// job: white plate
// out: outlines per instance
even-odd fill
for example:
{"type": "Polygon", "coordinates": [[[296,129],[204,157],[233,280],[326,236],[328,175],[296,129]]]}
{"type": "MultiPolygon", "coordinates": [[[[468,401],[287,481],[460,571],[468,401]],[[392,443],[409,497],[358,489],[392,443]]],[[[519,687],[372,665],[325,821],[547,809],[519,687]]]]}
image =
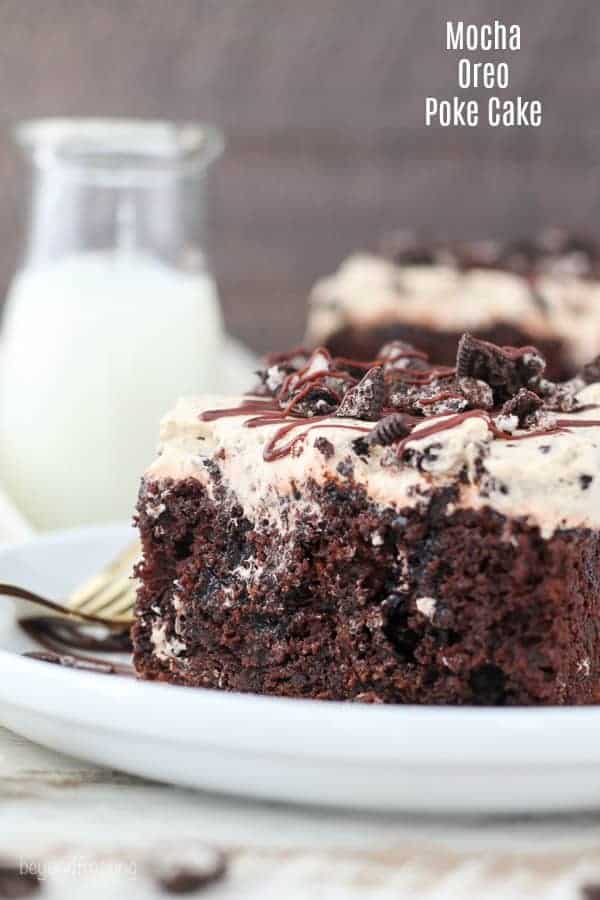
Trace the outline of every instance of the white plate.
{"type": "MultiPolygon", "coordinates": [[[[380,706],[271,698],[168,686],[62,668],[19,655],[32,646],[17,628],[12,603],[4,598],[0,607],[0,720],[9,728],[48,747],[135,774],[187,786],[271,799],[384,810],[469,811],[559,810],[600,807],[600,708],[501,709],[380,706]]],[[[116,526],[67,532],[0,550],[0,581],[16,583],[58,598],[105,562],[132,537],[127,527],[116,526]]]]}

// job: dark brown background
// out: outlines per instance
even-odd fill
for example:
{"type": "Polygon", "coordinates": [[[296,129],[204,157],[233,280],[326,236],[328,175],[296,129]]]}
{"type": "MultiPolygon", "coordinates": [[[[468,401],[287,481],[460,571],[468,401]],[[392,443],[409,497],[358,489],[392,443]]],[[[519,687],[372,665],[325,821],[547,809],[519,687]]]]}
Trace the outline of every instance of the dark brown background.
{"type": "MultiPolygon", "coordinates": [[[[20,117],[59,114],[159,116],[212,119],[228,132],[228,151],[214,176],[214,255],[230,329],[260,349],[296,340],[303,330],[305,293],[316,276],[330,271],[350,249],[373,245],[382,231],[395,226],[419,225],[457,236],[518,233],[550,221],[595,228],[599,212],[600,74],[600,4],[595,0],[477,0],[436,0],[239,0],[0,0],[0,124],[7,125],[20,117]],[[495,17],[522,25],[522,50],[510,55],[511,85],[507,94],[542,98],[545,124],[539,130],[427,129],[422,125],[425,95],[451,96],[456,91],[457,54],[443,52],[444,24],[447,17],[482,23],[495,17]]],[[[17,259],[18,241],[15,225],[22,193],[14,156],[5,137],[0,146],[0,287],[5,287],[17,259]]]]}

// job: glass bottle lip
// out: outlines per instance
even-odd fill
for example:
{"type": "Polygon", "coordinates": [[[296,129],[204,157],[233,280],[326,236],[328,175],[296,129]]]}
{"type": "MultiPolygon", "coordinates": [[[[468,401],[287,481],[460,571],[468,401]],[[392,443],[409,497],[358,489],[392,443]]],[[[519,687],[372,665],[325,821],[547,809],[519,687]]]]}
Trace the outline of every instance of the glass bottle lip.
{"type": "Polygon", "coordinates": [[[203,122],[153,119],[105,118],[38,118],[19,122],[13,129],[13,137],[16,143],[29,157],[35,166],[44,169],[59,169],[66,174],[83,180],[122,185],[150,181],[154,183],[157,178],[170,178],[200,173],[221,155],[224,147],[224,136],[216,126],[203,122]]]}

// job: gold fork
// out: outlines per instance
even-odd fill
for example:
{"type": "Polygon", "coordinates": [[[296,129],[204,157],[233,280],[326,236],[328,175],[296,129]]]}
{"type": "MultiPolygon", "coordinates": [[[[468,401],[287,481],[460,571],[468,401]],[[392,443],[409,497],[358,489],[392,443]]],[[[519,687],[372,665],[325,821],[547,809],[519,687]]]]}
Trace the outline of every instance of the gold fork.
{"type": "Polygon", "coordinates": [[[66,599],[65,607],[71,614],[85,618],[93,617],[97,620],[104,620],[111,623],[120,622],[127,623],[132,622],[136,591],[136,582],[132,575],[133,567],[141,555],[141,547],[137,539],[98,573],[94,575],[73,591],[66,599]]]}
{"type": "Polygon", "coordinates": [[[133,615],[137,585],[132,575],[133,566],[141,556],[141,546],[136,540],[104,568],[73,591],[64,602],[55,601],[27,589],[15,585],[0,583],[0,595],[9,596],[21,603],[21,611],[29,610],[30,606],[43,606],[54,616],[69,616],[106,625],[112,629],[133,623],[133,615]]]}

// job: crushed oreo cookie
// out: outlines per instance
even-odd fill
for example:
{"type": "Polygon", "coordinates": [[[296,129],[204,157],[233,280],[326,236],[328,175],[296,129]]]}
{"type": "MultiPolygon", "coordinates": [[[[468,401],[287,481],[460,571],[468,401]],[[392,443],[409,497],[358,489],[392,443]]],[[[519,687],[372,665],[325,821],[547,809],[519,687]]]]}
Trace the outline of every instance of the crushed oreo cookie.
{"type": "Polygon", "coordinates": [[[429,364],[426,355],[410,344],[400,340],[393,340],[383,345],[378,354],[378,360],[383,364],[384,372],[388,372],[394,370],[404,370],[408,369],[417,370],[425,370],[429,368],[429,364]]]}
{"type": "Polygon", "coordinates": [[[561,412],[574,412],[578,407],[577,395],[584,385],[583,381],[579,376],[568,381],[560,383],[552,382],[546,379],[541,379],[538,384],[536,392],[540,394],[543,399],[543,405],[546,410],[561,412]]]}
{"type": "Polygon", "coordinates": [[[516,416],[519,427],[525,427],[529,424],[532,424],[532,417],[543,405],[543,400],[539,395],[525,388],[521,388],[518,392],[503,405],[501,413],[504,416],[516,416]]]}
{"type": "Polygon", "coordinates": [[[498,404],[505,402],[513,396],[523,387],[534,387],[545,369],[545,362],[536,349],[531,347],[519,348],[502,348],[474,337],[466,332],[459,341],[456,364],[456,374],[459,379],[471,377],[484,382],[492,389],[494,402],[498,404]]]}
{"type": "Polygon", "coordinates": [[[462,412],[468,408],[468,402],[466,398],[455,390],[452,385],[445,385],[437,383],[433,383],[429,390],[425,390],[414,398],[411,404],[411,412],[427,417],[435,416],[443,414],[450,414],[462,412]]]}
{"type": "Polygon", "coordinates": [[[369,436],[369,441],[374,444],[378,444],[384,446],[388,446],[395,442],[409,435],[412,430],[413,424],[408,417],[400,413],[394,413],[381,419],[373,429],[369,436]]]}
{"type": "Polygon", "coordinates": [[[493,392],[490,386],[486,382],[470,376],[458,377],[458,385],[459,389],[465,398],[469,408],[476,409],[489,410],[493,408],[494,402],[493,392]]]}
{"type": "Polygon", "coordinates": [[[262,370],[258,370],[256,374],[259,378],[259,384],[253,389],[253,394],[257,396],[268,396],[280,390],[287,376],[293,372],[294,370],[288,366],[277,364],[271,366],[262,370]]]}
{"type": "MultiPolygon", "coordinates": [[[[382,456],[381,465],[390,467],[404,463],[425,469],[434,467],[440,453],[434,444],[418,451],[411,436],[420,421],[426,426],[419,430],[419,439],[456,427],[469,418],[481,418],[496,439],[507,439],[520,430],[535,434],[566,429],[571,425],[557,414],[581,410],[578,392],[600,372],[600,357],[569,381],[557,383],[544,377],[545,360],[535,347],[498,346],[465,333],[459,342],[455,367],[431,365],[424,353],[399,340],[384,344],[376,359],[370,363],[332,356],[325,348],[318,348],[309,356],[296,351],[298,368],[291,367],[292,354],[272,359],[261,384],[274,390],[268,399],[250,397],[244,405],[227,410],[208,410],[200,416],[206,420],[248,412],[248,428],[282,424],[265,443],[263,458],[268,462],[290,455],[299,456],[305,448],[305,433],[299,430],[303,420],[313,418],[318,428],[319,420],[330,419],[323,427],[363,431],[366,435],[349,438],[349,452],[365,459],[374,445],[391,448],[382,456]],[[376,423],[373,429],[359,427],[359,421],[376,423]],[[343,419],[356,419],[356,423],[343,423],[343,419]],[[286,373],[282,380],[281,366],[286,373]]],[[[313,446],[329,460],[335,453],[331,441],[320,435],[313,446]]],[[[337,470],[345,477],[351,477],[352,456],[348,455],[337,470]]]]}
{"type": "Polygon", "coordinates": [[[465,271],[475,268],[489,268],[503,270],[530,280],[542,274],[567,275],[582,277],[598,277],[600,270],[600,244],[590,236],[554,226],[545,228],[530,237],[505,240],[450,241],[434,240],[425,232],[398,231],[392,233],[381,242],[380,250],[383,255],[400,265],[446,265],[465,271]]]}
{"type": "Polygon", "coordinates": [[[286,401],[282,401],[282,407],[288,411],[306,417],[333,414],[337,406],[338,400],[337,396],[326,388],[318,386],[307,385],[305,388],[293,396],[291,400],[286,401]]]}
{"type": "Polygon", "coordinates": [[[374,422],[380,417],[384,400],[384,376],[382,367],[372,367],[357,384],[346,392],[336,412],[337,417],[356,418],[374,422]]]}
{"type": "Polygon", "coordinates": [[[452,265],[455,261],[455,255],[449,244],[444,242],[433,242],[426,234],[411,230],[399,230],[387,236],[382,245],[382,250],[385,256],[389,257],[401,265],[423,266],[440,265],[452,265]]]}
{"type": "Polygon", "coordinates": [[[309,358],[308,354],[302,349],[295,349],[287,353],[269,355],[266,359],[266,367],[255,372],[259,379],[259,383],[252,391],[253,396],[271,396],[277,394],[282,388],[287,377],[305,366],[309,358]]]}

